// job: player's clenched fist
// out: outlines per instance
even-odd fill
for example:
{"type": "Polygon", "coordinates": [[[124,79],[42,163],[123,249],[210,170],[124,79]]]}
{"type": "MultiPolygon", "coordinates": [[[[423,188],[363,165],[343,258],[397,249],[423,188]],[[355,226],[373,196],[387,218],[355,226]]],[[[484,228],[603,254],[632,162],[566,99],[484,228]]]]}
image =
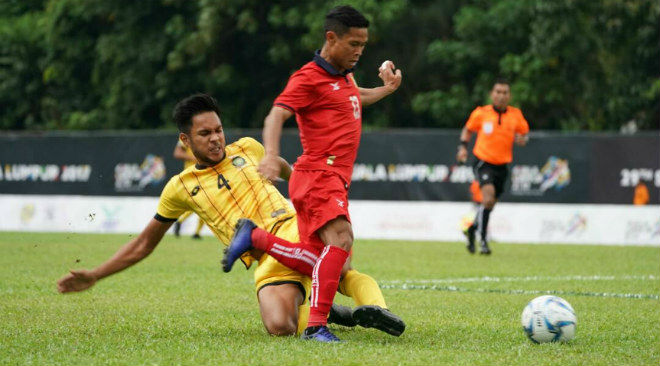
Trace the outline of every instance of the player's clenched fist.
{"type": "Polygon", "coordinates": [[[385,60],[379,68],[379,72],[378,76],[383,80],[384,86],[390,89],[390,92],[394,92],[401,84],[402,79],[402,75],[401,70],[396,68],[393,62],[389,60],[385,60]]]}
{"type": "Polygon", "coordinates": [[[261,161],[258,168],[259,172],[266,178],[274,182],[280,175],[281,167],[280,162],[277,156],[271,155],[265,155],[261,161]]]}

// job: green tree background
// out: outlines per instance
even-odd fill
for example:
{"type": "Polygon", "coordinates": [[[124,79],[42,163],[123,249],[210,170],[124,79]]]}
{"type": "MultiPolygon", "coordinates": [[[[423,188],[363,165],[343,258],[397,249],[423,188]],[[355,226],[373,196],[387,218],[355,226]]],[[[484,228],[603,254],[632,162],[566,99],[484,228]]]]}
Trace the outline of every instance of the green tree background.
{"type": "Polygon", "coordinates": [[[512,80],[513,105],[520,106],[534,129],[563,130],[618,130],[622,124],[634,119],[642,129],[658,129],[660,125],[660,2],[653,0],[488,0],[457,1],[407,0],[304,1],[208,0],[7,0],[0,2],[0,130],[173,128],[170,118],[171,109],[178,99],[196,91],[208,92],[220,100],[224,121],[229,127],[260,127],[273,99],[284,86],[290,74],[310,59],[313,51],[321,46],[323,15],[336,4],[349,3],[363,12],[372,21],[369,44],[355,74],[361,86],[378,86],[377,68],[384,59],[392,59],[405,74],[402,89],[373,108],[365,109],[364,122],[366,128],[460,128],[474,106],[488,103],[488,91],[494,78],[501,75],[512,80]]]}

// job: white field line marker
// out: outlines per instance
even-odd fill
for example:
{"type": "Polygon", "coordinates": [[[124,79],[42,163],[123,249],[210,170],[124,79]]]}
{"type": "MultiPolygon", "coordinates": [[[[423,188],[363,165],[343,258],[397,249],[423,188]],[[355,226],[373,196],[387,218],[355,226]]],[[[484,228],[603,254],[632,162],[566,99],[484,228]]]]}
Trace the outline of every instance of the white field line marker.
{"type": "Polygon", "coordinates": [[[449,278],[441,279],[426,279],[404,280],[398,280],[382,281],[382,283],[387,284],[412,283],[455,283],[488,282],[519,282],[542,281],[603,281],[626,280],[659,280],[660,276],[650,275],[626,275],[622,276],[600,275],[585,276],[581,275],[575,275],[573,276],[535,276],[513,277],[492,277],[488,276],[478,277],[449,278]]]}
{"type": "Polygon", "coordinates": [[[617,280],[658,280],[660,277],[652,275],[644,276],[563,276],[559,277],[541,276],[513,277],[483,277],[461,278],[438,279],[424,280],[404,280],[382,281],[381,288],[386,289],[415,290],[430,290],[456,292],[467,292],[488,293],[511,294],[539,295],[546,294],[579,296],[621,298],[646,299],[658,300],[660,296],[656,294],[624,293],[590,292],[543,290],[503,289],[471,288],[463,288],[455,286],[438,285],[444,283],[494,282],[524,282],[549,280],[554,281],[576,280],[583,281],[597,281],[604,280],[608,281],[617,280]]]}

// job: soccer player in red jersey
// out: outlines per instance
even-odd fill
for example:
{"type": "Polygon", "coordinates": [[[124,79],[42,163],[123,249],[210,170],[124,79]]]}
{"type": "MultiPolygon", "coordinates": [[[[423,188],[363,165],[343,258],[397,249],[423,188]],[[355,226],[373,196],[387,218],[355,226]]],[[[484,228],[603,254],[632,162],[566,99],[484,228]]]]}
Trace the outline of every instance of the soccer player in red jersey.
{"type": "MultiPolygon", "coordinates": [[[[312,277],[311,303],[309,321],[302,338],[328,342],[340,340],[326,328],[328,314],[338,285],[342,268],[346,262],[353,243],[353,233],[348,210],[348,190],[361,136],[361,118],[362,106],[372,104],[395,91],[400,86],[402,76],[391,61],[386,61],[378,71],[384,85],[376,88],[359,88],[352,73],[367,43],[369,21],[351,6],[339,6],[328,12],[325,21],[325,42],[322,49],[316,52],[314,58],[291,76],[285,89],[276,99],[264,123],[264,139],[265,155],[258,168],[267,179],[276,179],[279,175],[280,140],[283,123],[295,113],[304,152],[296,161],[289,185],[290,198],[296,210],[301,243],[289,243],[273,236],[246,220],[240,222],[222,263],[226,272],[241,253],[253,248],[265,251],[287,266],[312,277]]],[[[371,308],[364,316],[368,318],[380,317],[383,322],[397,321],[405,327],[402,321],[385,309],[371,308]]]]}

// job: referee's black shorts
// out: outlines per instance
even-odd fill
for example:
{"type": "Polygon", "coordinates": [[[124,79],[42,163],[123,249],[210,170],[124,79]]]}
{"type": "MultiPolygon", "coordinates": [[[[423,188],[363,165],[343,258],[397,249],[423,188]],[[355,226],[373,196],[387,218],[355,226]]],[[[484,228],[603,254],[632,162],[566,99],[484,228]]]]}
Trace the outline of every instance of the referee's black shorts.
{"type": "Polygon", "coordinates": [[[497,165],[491,164],[481,160],[477,160],[473,167],[475,177],[478,181],[480,186],[481,187],[487,184],[493,184],[495,188],[495,194],[497,199],[504,191],[504,187],[508,174],[508,164],[497,165]]]}

